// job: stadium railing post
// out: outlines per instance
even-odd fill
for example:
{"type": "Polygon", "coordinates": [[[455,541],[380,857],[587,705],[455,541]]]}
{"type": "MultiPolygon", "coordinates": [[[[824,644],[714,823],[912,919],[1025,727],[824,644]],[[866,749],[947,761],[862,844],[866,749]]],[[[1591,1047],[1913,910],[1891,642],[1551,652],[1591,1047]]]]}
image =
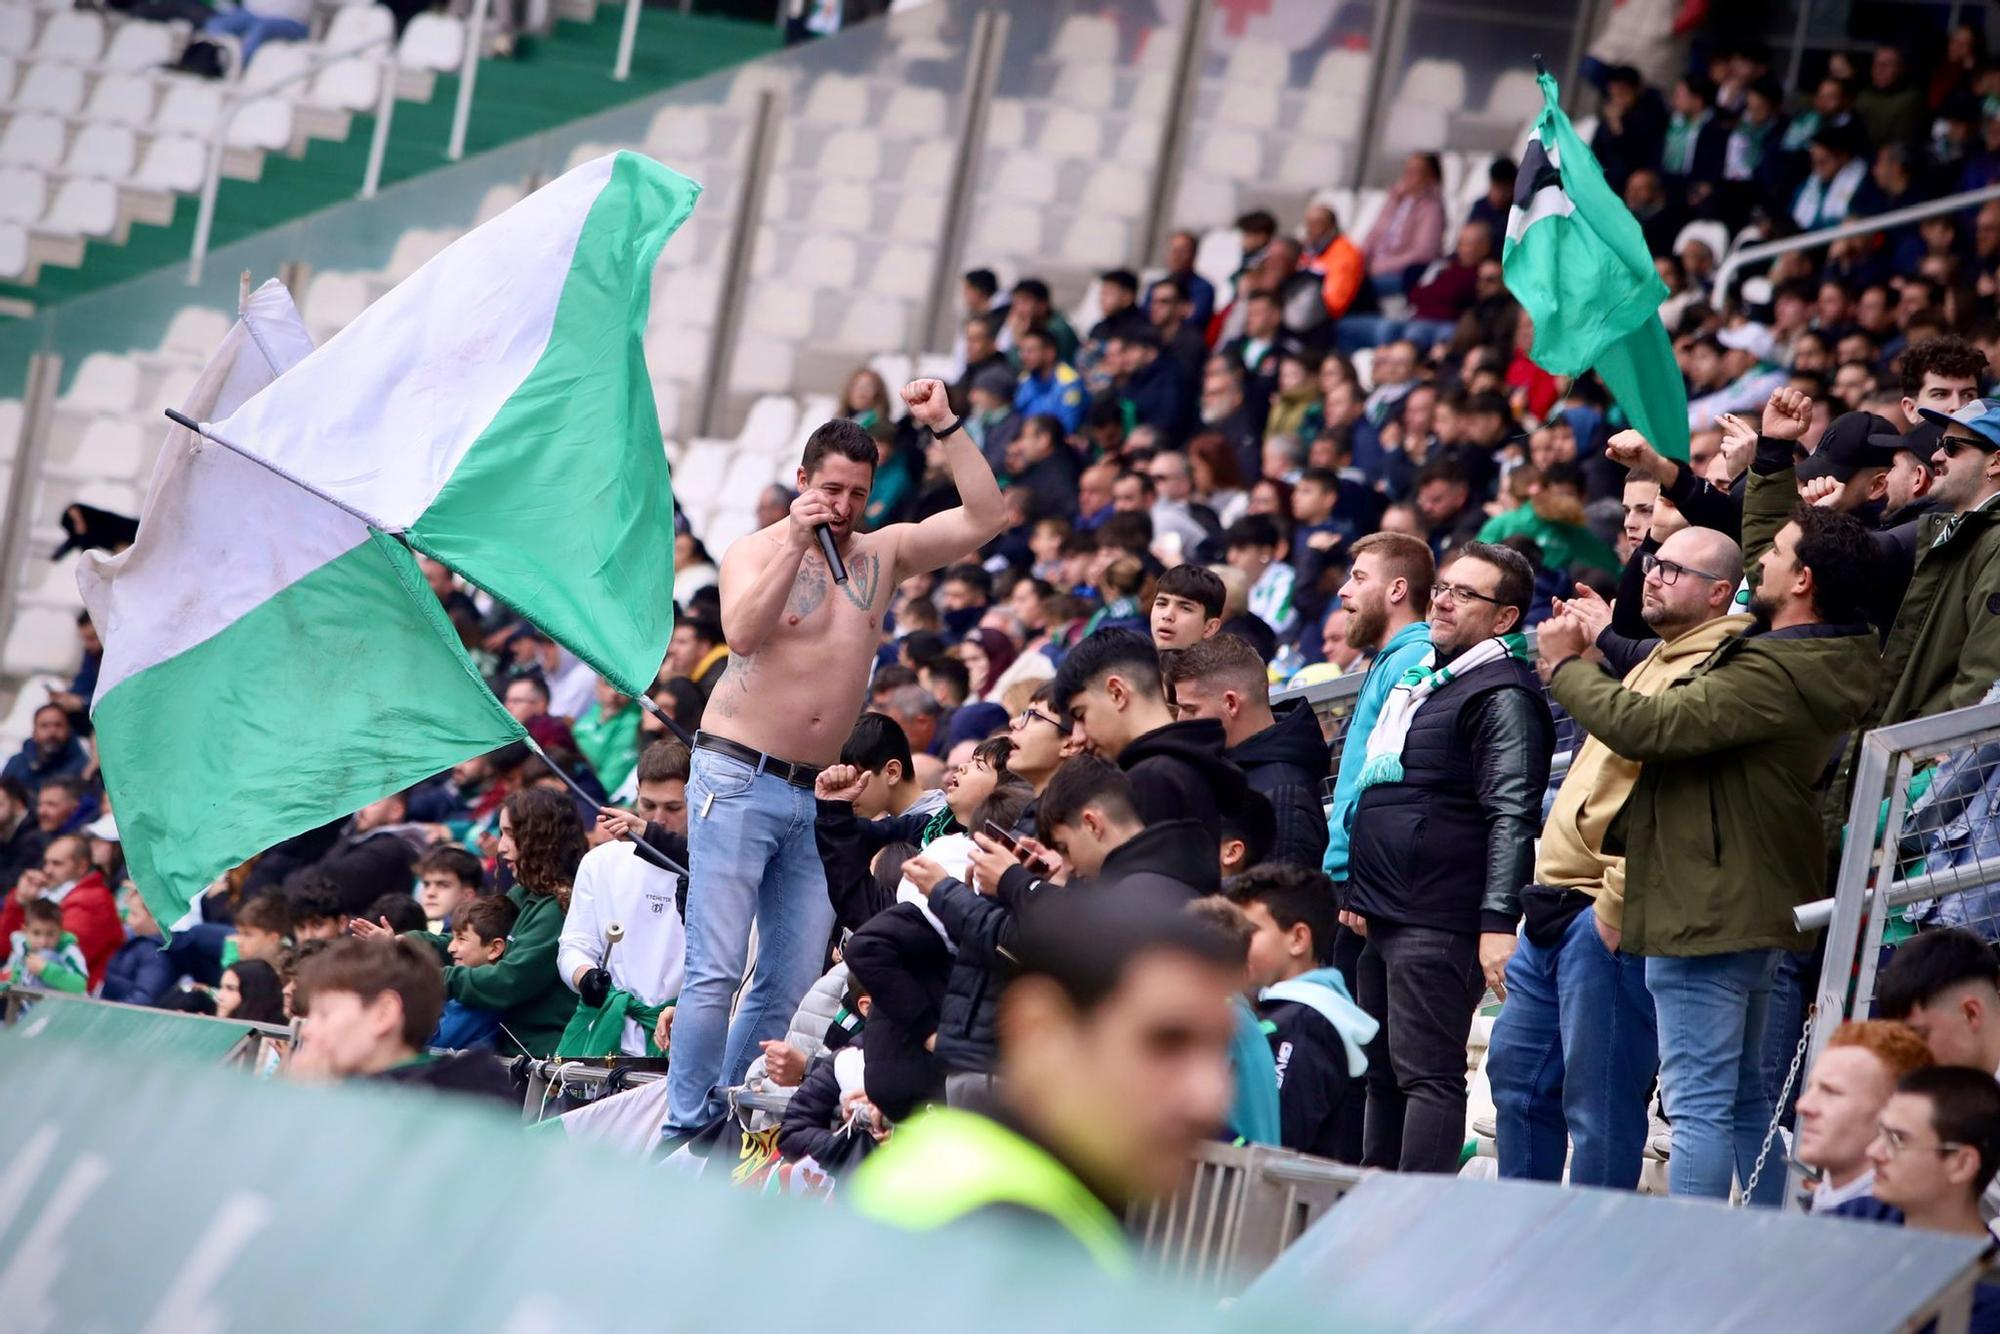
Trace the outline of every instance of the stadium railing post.
{"type": "Polygon", "coordinates": [[[718,429],[722,399],[726,393],[741,326],[741,314],[751,270],[778,134],[778,97],[775,89],[766,86],[756,93],[750,130],[746,138],[740,185],[719,283],[708,358],[698,406],[696,435],[709,438],[718,429]]]}
{"type": "Polygon", "coordinates": [[[483,47],[483,35],[491,0],[474,0],[465,35],[465,42],[454,114],[447,152],[448,160],[457,161],[463,157],[469,120],[483,47]]]}
{"type": "Polygon", "coordinates": [[[913,329],[912,356],[953,344],[952,336],[943,326],[953,307],[970,218],[977,173],[986,138],[988,113],[1011,22],[1005,11],[989,6],[978,10],[970,32],[957,138],[945,200],[944,216],[921,317],[913,329]]]}
{"type": "Polygon", "coordinates": [[[45,454],[47,450],[63,363],[59,354],[39,351],[29,359],[19,430],[11,466],[4,513],[4,527],[0,535],[0,625],[11,626],[15,620],[23,566],[27,559],[45,454]]]}
{"type": "Polygon", "coordinates": [[[1172,87],[1162,120],[1138,254],[1133,256],[1134,268],[1143,266],[1162,251],[1178,202],[1178,193],[1199,86],[1199,80],[1208,48],[1208,38],[1214,6],[1212,0],[1187,0],[1176,48],[1172,87]]]}

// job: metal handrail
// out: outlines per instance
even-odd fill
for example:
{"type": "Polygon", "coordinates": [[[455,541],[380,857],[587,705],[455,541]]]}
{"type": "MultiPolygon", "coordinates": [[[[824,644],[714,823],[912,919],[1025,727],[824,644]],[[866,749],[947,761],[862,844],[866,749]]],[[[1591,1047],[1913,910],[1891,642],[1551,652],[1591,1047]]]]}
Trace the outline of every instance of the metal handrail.
{"type": "Polygon", "coordinates": [[[1832,227],[1738,248],[1729,254],[1718,267],[1710,295],[1713,304],[1720,306],[1726,297],[1733,276],[1742,267],[1798,250],[1818,248],[1839,240],[1886,231],[1931,217],[1960,211],[2000,197],[2000,184],[1841,223],[1832,227]]]}
{"type": "Polygon", "coordinates": [[[379,93],[376,121],[361,197],[371,199],[375,195],[386,150],[389,122],[393,114],[395,80],[400,67],[393,36],[385,36],[335,51],[322,51],[310,59],[308,65],[291,74],[250,89],[239,80],[232,82],[224,95],[222,108],[210,132],[207,163],[191,247],[187,282],[189,286],[199,285],[212,233],[226,137],[237,112],[279,90],[314,77],[336,65],[383,49],[383,87],[379,93]]]}

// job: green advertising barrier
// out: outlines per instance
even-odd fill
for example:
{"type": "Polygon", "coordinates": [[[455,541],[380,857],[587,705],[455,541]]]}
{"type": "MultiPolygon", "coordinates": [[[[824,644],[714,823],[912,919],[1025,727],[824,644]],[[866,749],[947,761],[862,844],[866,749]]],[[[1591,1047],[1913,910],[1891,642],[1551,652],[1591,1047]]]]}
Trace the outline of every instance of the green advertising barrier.
{"type": "Polygon", "coordinates": [[[132,1334],[493,1331],[497,1333],[842,1329],[882,1334],[1253,1330],[1260,1334],[1314,1327],[1309,1306],[1250,1324],[1152,1283],[1114,1284],[1069,1253],[1025,1248],[996,1231],[917,1237],[876,1228],[834,1205],[754,1195],[552,1137],[527,1137],[514,1117],[419,1091],[285,1084],[145,1053],[108,1052],[48,1039],[0,1042],[0,1087],[6,1090],[8,1145],[0,1154],[0,1328],[125,1331],[132,1334]]]}
{"type": "Polygon", "coordinates": [[[45,996],[38,998],[6,1035],[17,1041],[62,1041],[92,1047],[160,1053],[218,1065],[244,1038],[256,1031],[252,1026],[208,1017],[79,999],[45,996]]]}

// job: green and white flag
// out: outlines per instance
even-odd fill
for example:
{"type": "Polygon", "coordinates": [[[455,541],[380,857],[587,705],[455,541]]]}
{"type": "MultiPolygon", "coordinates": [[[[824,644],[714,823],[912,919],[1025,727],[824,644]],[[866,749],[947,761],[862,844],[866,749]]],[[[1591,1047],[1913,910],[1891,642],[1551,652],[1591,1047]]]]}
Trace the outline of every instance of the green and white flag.
{"type": "MultiPolygon", "coordinates": [[[[276,842],[326,823],[467,758],[525,737],[483,683],[408,550],[261,466],[174,426],[156,466],[134,545],[114,557],[90,552],[79,566],[78,583],[105,648],[92,714],[103,775],[133,878],[157,920],[171,926],[216,876],[276,842]]],[[[185,404],[190,417],[229,412],[312,350],[286,289],[273,280],[254,293],[185,404]]]]}
{"type": "Polygon", "coordinates": [[[1599,164],[1560,108],[1555,80],[1544,72],[1538,79],[1546,101],[1520,166],[1503,255],[1504,281],[1534,322],[1533,361],[1551,374],[1575,377],[1594,368],[1635,427],[1665,456],[1686,460],[1689,440],[1685,386],[1657,308],[1670,295],[1656,270],[1639,223],[1607,184],[1599,164]]]}
{"type": "Polygon", "coordinates": [[[651,688],[672,630],[673,509],[668,468],[642,348],[655,257],[695,205],[700,186],[643,155],[620,151],[576,168],[450,246],[265,391],[213,427],[217,437],[274,465],[490,592],[631,695],[651,688]]]}

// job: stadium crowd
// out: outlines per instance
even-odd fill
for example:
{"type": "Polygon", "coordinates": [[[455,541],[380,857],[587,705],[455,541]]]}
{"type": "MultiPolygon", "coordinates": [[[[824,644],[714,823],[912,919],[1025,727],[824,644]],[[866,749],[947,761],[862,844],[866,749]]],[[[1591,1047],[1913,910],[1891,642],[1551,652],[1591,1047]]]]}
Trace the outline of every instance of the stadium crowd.
{"type": "MultiPolygon", "coordinates": [[[[1466,219],[1448,215],[1435,157],[1411,156],[1378,222],[1357,237],[1324,202],[1295,219],[1243,215],[1241,269],[1219,286],[1194,271],[1197,237],[1174,234],[1157,271],[1100,274],[1089,320],[1066,318],[1042,280],[966,273],[962,372],[934,395],[857,370],[788,489],[761,498],[758,541],[781,549],[825,513],[860,537],[927,533],[936,565],[886,586],[865,541],[839,587],[867,621],[865,704],[828,764],[718,742],[702,726],[763,704],[744,606],[763,597],[766,627],[841,605],[801,535],[782,583],[751,586],[683,524],[675,537],[677,622],[649,711],[434,561],[424,573],[496,693],[538,743],[488,754],[271,849],[215,884],[189,923],[157,924],[127,882],[86,739],[97,641],[0,779],[12,983],[277,1022],[308,1014],[294,1069],[508,1095],[497,1063],[456,1053],[701,1055],[673,1128],[692,1133],[713,1084],[787,1095],[779,1151],[836,1177],[877,1151],[920,1106],[990,1101],[1010,1043],[1002,1003],[1039,905],[1110,884],[1171,894],[1223,945],[1236,993],[1223,1136],[1399,1171],[1455,1172],[1467,1145],[1466,1043],[1488,994],[1501,1001],[1489,1056],[1500,1174],[1632,1189],[1648,1152],[1665,1153],[1672,1194],[1777,1203],[1785,1174],[1769,1128],[1794,1092],[1815,1210],[1971,1233],[1991,1214],[2000,1155],[2000,971],[1990,938],[1941,921],[1900,945],[1881,979],[1880,1018],[1844,1025],[1795,1091],[1791,1077],[1815,951],[1790,909],[1826,893],[1860,731],[1981,702],[2000,670],[2000,269],[2000,204],[1787,254],[1715,304],[1716,236],[1782,237],[2000,179],[2000,74],[1968,27],[1921,81],[1892,47],[1788,96],[1757,51],[1726,51],[1663,91],[1607,64],[1593,146],[1655,251],[1694,431],[1689,459],[1669,458],[1630,428],[1597,382],[1544,373],[1497,257],[1517,181],[1504,160],[1466,219]],[[751,866],[764,779],[790,788],[789,834],[751,866]],[[1353,674],[1363,683],[1340,715],[1276,693],[1353,674]],[[725,1042],[730,996],[743,978],[752,897],[759,969],[725,1042]],[[742,920],[722,923],[721,864],[748,871],[742,920]],[[703,758],[748,750],[733,784],[703,758]],[[1669,1142],[1648,1146],[1656,1080],[1669,1142]]],[[[1970,857],[1991,832],[1973,821],[1930,851],[1970,857]]]]}

